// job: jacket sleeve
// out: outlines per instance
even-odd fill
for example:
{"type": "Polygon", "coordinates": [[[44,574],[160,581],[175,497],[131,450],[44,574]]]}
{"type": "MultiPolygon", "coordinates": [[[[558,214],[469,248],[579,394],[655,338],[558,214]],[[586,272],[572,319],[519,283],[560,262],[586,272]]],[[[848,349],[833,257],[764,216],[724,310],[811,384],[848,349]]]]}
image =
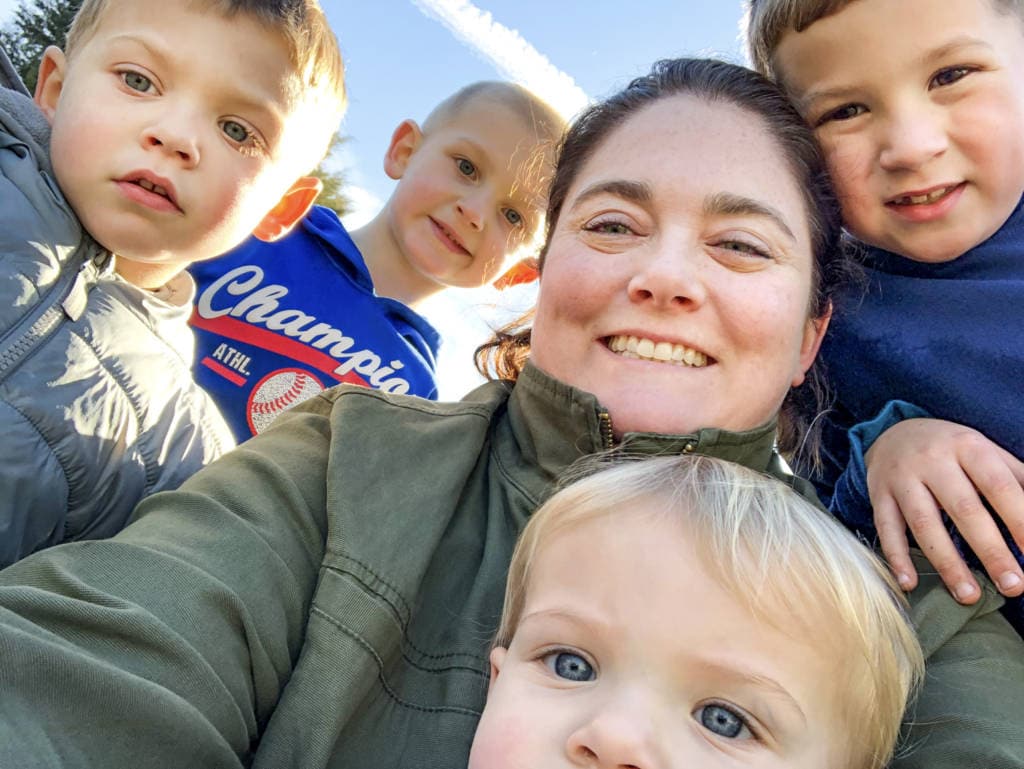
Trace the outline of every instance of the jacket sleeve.
{"type": "Polygon", "coordinates": [[[866,480],[866,454],[876,440],[892,426],[907,419],[929,417],[928,412],[904,401],[895,400],[887,403],[873,419],[855,425],[848,431],[848,453],[845,466],[835,480],[828,508],[841,520],[862,532],[874,532],[873,513],[866,480]]]}
{"type": "Polygon", "coordinates": [[[913,555],[920,578],[919,586],[910,594],[911,612],[926,659],[926,678],[919,695],[907,714],[901,746],[890,769],[1021,769],[1024,765],[1024,642],[999,612],[1003,600],[983,575],[975,573],[984,590],[981,600],[973,606],[961,606],[950,595],[936,573],[919,553],[913,555]]]}
{"type": "Polygon", "coordinates": [[[236,768],[246,764],[287,680],[298,654],[325,541],[325,480],[328,462],[330,401],[318,397],[281,417],[275,427],[201,471],[177,491],[154,495],[139,506],[135,521],[112,540],[73,543],[37,553],[0,573],[0,765],[24,768],[116,766],[236,768]]]}

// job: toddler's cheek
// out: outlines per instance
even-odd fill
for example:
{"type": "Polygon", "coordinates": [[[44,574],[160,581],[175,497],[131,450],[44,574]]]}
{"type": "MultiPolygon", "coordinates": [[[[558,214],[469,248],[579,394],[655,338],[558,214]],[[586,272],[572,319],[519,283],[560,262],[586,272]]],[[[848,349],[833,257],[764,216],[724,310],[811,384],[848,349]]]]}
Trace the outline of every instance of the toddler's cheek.
{"type": "Polygon", "coordinates": [[[529,732],[514,716],[503,715],[486,709],[475,736],[471,751],[468,769],[508,769],[531,766],[528,754],[529,732]]]}

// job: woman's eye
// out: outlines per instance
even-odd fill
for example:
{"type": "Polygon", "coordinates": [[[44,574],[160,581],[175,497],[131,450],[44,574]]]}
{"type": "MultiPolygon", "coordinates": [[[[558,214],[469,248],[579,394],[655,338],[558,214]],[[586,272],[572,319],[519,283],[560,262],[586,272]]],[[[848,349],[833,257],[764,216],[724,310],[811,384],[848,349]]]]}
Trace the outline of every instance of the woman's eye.
{"type": "Polygon", "coordinates": [[[771,258],[771,254],[764,248],[744,241],[734,240],[726,240],[717,244],[719,248],[738,253],[767,259],[771,258]]]}
{"type": "Polygon", "coordinates": [[[698,708],[693,715],[705,728],[717,735],[729,739],[753,739],[754,735],[749,727],[745,718],[738,712],[723,705],[717,704],[710,704],[698,708]]]}
{"type": "Polygon", "coordinates": [[[511,208],[503,209],[503,214],[507,222],[514,227],[519,226],[523,220],[522,215],[517,211],[511,208]]]}
{"type": "Polygon", "coordinates": [[[152,81],[145,76],[137,72],[131,71],[124,71],[121,75],[123,81],[130,89],[142,92],[148,92],[153,86],[152,81]]]}
{"type": "Polygon", "coordinates": [[[830,122],[838,122],[852,119],[867,112],[867,108],[859,104],[847,104],[827,112],[817,120],[814,127],[819,127],[830,122]]]}
{"type": "Polygon", "coordinates": [[[470,177],[474,176],[476,174],[477,170],[474,164],[469,160],[465,158],[456,158],[456,162],[459,172],[465,176],[470,177]]]}
{"type": "Polygon", "coordinates": [[[585,229],[589,231],[601,234],[620,235],[627,235],[632,233],[630,227],[624,223],[616,221],[598,221],[587,225],[585,229]]]}
{"type": "Polygon", "coordinates": [[[545,664],[559,677],[570,681],[581,682],[591,681],[596,677],[592,666],[581,655],[566,651],[560,651],[548,654],[544,658],[545,664]]]}
{"type": "Polygon", "coordinates": [[[930,85],[933,87],[941,87],[951,85],[962,79],[972,71],[969,67],[959,66],[957,67],[952,67],[941,70],[933,77],[930,85]]]}
{"type": "Polygon", "coordinates": [[[233,141],[237,143],[243,143],[249,138],[250,134],[249,130],[237,121],[227,120],[221,124],[222,131],[233,141]]]}

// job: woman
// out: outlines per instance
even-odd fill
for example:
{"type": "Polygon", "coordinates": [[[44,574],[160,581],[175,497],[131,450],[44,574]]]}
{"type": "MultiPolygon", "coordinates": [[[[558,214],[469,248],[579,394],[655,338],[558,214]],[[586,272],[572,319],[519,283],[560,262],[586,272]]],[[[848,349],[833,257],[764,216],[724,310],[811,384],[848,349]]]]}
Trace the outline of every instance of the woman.
{"type": "MultiPolygon", "coordinates": [[[[841,270],[838,224],[817,150],[798,116],[771,84],[741,68],[716,62],[684,60],[664,63],[579,119],[566,139],[553,186],[537,314],[526,361],[523,334],[497,347],[501,367],[518,378],[484,385],[459,404],[439,404],[358,389],[335,390],[284,416],[276,426],[197,475],[177,493],[153,497],[137,510],[138,521],[113,540],[47,550],[0,574],[0,765],[55,766],[62,762],[114,766],[416,767],[463,766],[487,686],[487,647],[500,613],[505,574],[516,535],[558,475],[581,456],[615,446],[631,453],[700,452],[788,478],[773,447],[777,415],[792,386],[803,384],[828,321],[830,291],[841,270]]],[[[957,607],[938,585],[929,606],[961,634],[977,616],[992,630],[993,608],[957,607]]],[[[965,764],[933,756],[929,766],[997,765],[984,750],[965,764]]],[[[956,726],[935,728],[930,741],[964,738],[956,726]]],[[[942,696],[928,717],[956,714],[942,696]]]]}

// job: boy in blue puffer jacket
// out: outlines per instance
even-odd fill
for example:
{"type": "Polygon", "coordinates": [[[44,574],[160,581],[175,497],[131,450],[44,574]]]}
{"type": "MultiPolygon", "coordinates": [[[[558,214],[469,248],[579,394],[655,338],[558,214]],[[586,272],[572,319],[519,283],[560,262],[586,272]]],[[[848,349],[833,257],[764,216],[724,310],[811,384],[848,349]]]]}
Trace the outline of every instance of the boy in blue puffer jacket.
{"type": "Polygon", "coordinates": [[[109,536],[120,529],[141,497],[174,486],[234,444],[229,430],[213,404],[191,379],[192,339],[187,323],[195,287],[184,269],[189,263],[225,252],[252,232],[268,240],[282,236],[305,214],[319,190],[319,182],[303,175],[320,160],[344,108],[343,66],[335,40],[315,0],[217,0],[199,5],[177,0],[86,0],[69,31],[65,52],[51,46],[45,53],[33,105],[4,56],[4,88],[0,88],[0,432],[0,566],[37,549],[66,540],[109,536]]]}

